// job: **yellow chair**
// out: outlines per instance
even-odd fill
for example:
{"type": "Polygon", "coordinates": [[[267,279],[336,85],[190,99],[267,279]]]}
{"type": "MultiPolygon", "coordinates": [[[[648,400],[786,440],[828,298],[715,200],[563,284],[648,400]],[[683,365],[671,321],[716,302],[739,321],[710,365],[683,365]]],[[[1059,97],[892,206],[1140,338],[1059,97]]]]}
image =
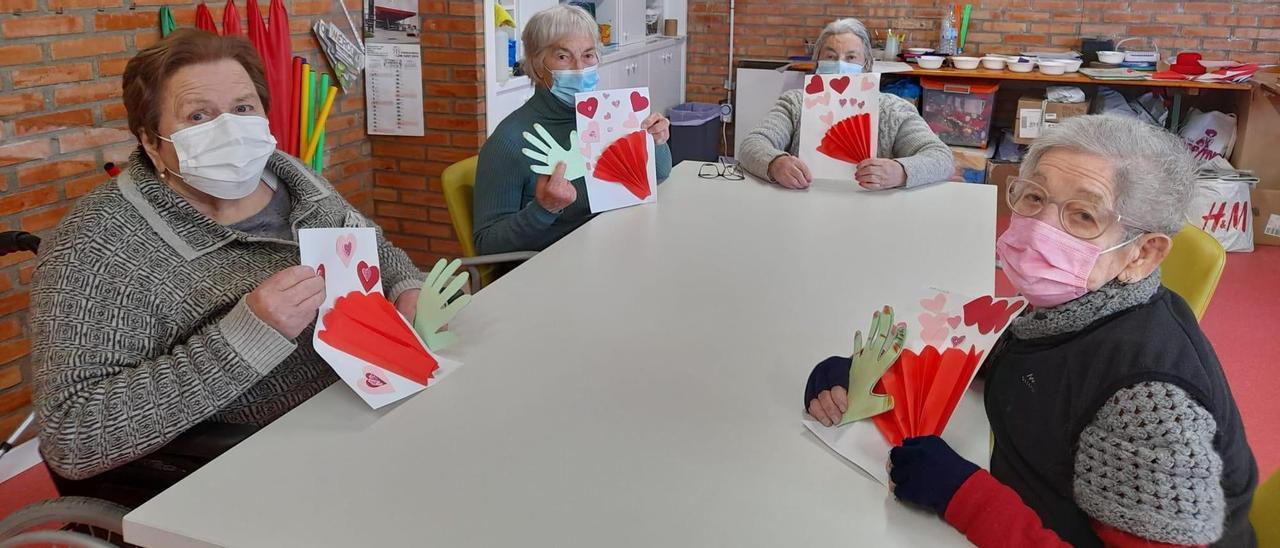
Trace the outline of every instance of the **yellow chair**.
{"type": "Polygon", "coordinates": [[[473,197],[478,160],[478,156],[472,156],[449,166],[442,173],[442,188],[454,231],[462,248],[464,256],[462,263],[469,271],[478,288],[490,283],[495,276],[494,265],[505,263],[522,262],[534,256],[536,252],[515,252],[478,256],[474,245],[473,234],[473,197]]]}
{"type": "Polygon", "coordinates": [[[1249,514],[1250,520],[1254,528],[1259,548],[1280,548],[1280,470],[1276,470],[1256,491],[1249,514]]]}
{"type": "Polygon", "coordinates": [[[1211,235],[1192,225],[1188,224],[1172,238],[1173,242],[1172,248],[1162,265],[1162,283],[1183,298],[1188,304],[1198,319],[1202,317],[1212,298],[1226,262],[1226,254],[1220,243],[1211,235]]]}

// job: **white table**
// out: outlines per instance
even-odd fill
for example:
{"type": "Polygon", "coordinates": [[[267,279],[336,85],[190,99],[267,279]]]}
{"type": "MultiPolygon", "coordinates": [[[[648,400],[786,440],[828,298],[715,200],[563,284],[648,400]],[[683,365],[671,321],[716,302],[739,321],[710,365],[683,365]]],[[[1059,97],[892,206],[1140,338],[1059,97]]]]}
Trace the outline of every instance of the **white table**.
{"type": "Polygon", "coordinates": [[[126,540],[149,546],[271,546],[614,547],[943,546],[967,543],[940,519],[906,507],[808,433],[801,424],[803,385],[812,366],[824,357],[850,351],[852,330],[865,327],[874,308],[941,282],[954,291],[979,294],[993,291],[995,189],[987,185],[947,184],[907,192],[863,193],[821,182],[805,193],[752,181],[699,180],[695,164],[685,163],[660,190],[660,203],[605,213],[479,294],[452,324],[461,341],[447,352],[465,365],[437,386],[377,413],[343,385],[335,385],[125,518],[126,540]]]}

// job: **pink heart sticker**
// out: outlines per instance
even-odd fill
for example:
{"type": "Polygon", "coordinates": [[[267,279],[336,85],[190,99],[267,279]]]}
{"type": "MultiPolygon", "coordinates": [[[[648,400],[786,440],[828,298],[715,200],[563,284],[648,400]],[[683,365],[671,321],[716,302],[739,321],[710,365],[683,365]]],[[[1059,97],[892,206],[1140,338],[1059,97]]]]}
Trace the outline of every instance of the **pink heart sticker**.
{"type": "Polygon", "coordinates": [[[958,315],[948,318],[948,323],[951,328],[954,329],[958,328],[962,320],[961,316],[958,315]]]}
{"type": "Polygon", "coordinates": [[[829,126],[833,123],[833,112],[829,111],[819,116],[820,121],[829,126]]]}
{"type": "Polygon", "coordinates": [[[872,89],[876,86],[876,82],[871,78],[863,78],[862,82],[860,87],[861,91],[868,91],[872,89]]]}
{"type": "Polygon", "coordinates": [[[631,113],[625,121],[623,125],[624,129],[635,130],[639,128],[639,120],[635,113],[631,113]]]}
{"type": "Polygon", "coordinates": [[[338,236],[336,239],[336,251],[339,259],[344,266],[349,266],[356,249],[356,237],[352,234],[338,236]]]}
{"type": "Polygon", "coordinates": [[[946,294],[942,293],[938,293],[935,297],[928,299],[923,299],[919,302],[925,310],[936,313],[940,313],[942,312],[946,302],[946,294]]]}
{"type": "Polygon", "coordinates": [[[592,120],[588,124],[581,137],[581,141],[584,143],[593,144],[599,142],[600,136],[599,129],[599,125],[597,121],[592,120]]]}
{"type": "Polygon", "coordinates": [[[609,120],[612,118],[611,113],[606,112],[603,118],[605,120],[609,120]]]}
{"type": "Polygon", "coordinates": [[[844,98],[839,99],[839,101],[840,107],[844,107],[848,104],[848,99],[844,98]]]}
{"type": "Polygon", "coordinates": [[[959,347],[965,340],[967,336],[952,336],[951,339],[951,345],[954,347],[959,347]]]}
{"type": "Polygon", "coordinates": [[[944,316],[937,315],[926,313],[921,313],[918,318],[921,325],[920,339],[928,345],[936,347],[941,347],[949,333],[944,316]]]}
{"type": "Polygon", "coordinates": [[[369,265],[364,261],[359,261],[357,268],[357,275],[366,293],[370,292],[379,281],[380,275],[378,266],[373,265],[369,265]]]}
{"type": "Polygon", "coordinates": [[[620,101],[618,100],[613,100],[611,103],[612,106],[616,108],[620,106],[620,101]]]}

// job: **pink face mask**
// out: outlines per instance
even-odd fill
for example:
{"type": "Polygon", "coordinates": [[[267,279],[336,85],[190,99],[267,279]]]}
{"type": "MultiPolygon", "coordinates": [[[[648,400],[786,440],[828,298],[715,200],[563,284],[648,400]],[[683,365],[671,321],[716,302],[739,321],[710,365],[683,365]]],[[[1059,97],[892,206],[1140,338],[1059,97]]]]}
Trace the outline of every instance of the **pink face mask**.
{"type": "Polygon", "coordinates": [[[1088,278],[1099,256],[1124,246],[1135,240],[1130,240],[1104,250],[1087,241],[1078,239],[1063,231],[1033,218],[1013,215],[1010,227],[1000,236],[996,246],[997,254],[1010,281],[1034,307],[1054,307],[1080,297],[1088,292],[1088,278]]]}

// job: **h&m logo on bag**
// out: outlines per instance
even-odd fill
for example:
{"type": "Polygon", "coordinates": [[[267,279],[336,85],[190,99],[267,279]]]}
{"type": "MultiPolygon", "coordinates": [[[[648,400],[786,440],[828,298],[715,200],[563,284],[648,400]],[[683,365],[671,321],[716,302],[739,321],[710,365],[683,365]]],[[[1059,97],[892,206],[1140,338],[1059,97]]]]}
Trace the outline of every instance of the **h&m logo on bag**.
{"type": "Polygon", "coordinates": [[[1249,201],[1231,203],[1231,212],[1228,218],[1226,214],[1227,202],[1215,202],[1211,203],[1207,213],[1202,218],[1203,222],[1202,229],[1210,233],[1222,230],[1246,230],[1250,222],[1250,214],[1251,210],[1249,201]]]}

